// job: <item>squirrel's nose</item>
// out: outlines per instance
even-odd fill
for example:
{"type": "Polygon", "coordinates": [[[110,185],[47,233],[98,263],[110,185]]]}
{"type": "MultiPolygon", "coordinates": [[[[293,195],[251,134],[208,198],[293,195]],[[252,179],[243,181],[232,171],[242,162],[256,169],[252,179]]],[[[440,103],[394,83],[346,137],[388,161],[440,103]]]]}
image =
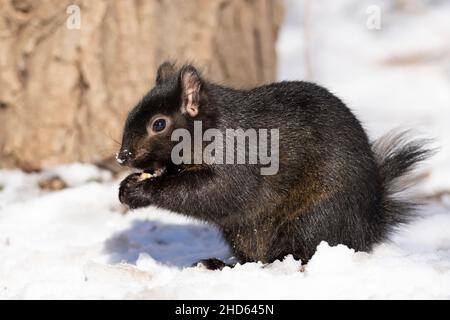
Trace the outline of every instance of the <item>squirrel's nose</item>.
{"type": "Polygon", "coordinates": [[[131,157],[132,156],[132,152],[131,152],[127,149],[122,149],[124,150],[120,150],[116,155],[116,161],[121,165],[127,165],[127,164],[131,157]]]}

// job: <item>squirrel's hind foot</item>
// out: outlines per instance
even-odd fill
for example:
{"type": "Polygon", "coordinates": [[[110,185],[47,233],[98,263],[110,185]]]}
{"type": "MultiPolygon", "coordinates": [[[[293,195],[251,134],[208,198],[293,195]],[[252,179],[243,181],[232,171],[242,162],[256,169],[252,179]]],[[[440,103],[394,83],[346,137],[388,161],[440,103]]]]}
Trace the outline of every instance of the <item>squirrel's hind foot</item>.
{"type": "Polygon", "coordinates": [[[210,258],[208,259],[204,259],[200,260],[192,265],[192,267],[202,267],[207,269],[208,270],[221,270],[225,267],[228,267],[233,268],[234,266],[235,265],[227,264],[221,260],[216,258],[210,258]]]}

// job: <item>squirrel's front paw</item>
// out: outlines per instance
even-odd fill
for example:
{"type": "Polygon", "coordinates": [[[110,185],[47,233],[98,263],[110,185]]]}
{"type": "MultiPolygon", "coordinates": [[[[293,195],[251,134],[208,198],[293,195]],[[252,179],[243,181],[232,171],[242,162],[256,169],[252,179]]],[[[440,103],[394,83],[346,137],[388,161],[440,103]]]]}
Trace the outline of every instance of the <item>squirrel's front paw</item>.
{"type": "Polygon", "coordinates": [[[127,205],[133,209],[149,205],[150,201],[149,198],[144,189],[144,187],[147,182],[148,181],[142,180],[140,173],[133,173],[125,178],[120,184],[119,193],[119,199],[121,203],[127,205]]]}

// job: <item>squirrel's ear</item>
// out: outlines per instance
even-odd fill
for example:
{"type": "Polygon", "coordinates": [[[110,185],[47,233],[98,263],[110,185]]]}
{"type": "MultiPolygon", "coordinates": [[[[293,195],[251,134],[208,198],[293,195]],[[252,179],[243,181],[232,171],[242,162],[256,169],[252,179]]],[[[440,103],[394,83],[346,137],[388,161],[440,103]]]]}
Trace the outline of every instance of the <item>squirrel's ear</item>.
{"type": "Polygon", "coordinates": [[[199,111],[200,97],[202,82],[201,78],[197,70],[191,65],[186,65],[188,66],[184,66],[180,72],[180,78],[179,78],[181,90],[181,112],[186,113],[193,117],[197,116],[199,111]]]}
{"type": "Polygon", "coordinates": [[[160,85],[161,84],[165,81],[173,76],[176,72],[175,67],[175,63],[174,63],[167,61],[160,65],[157,71],[156,80],[156,85],[160,85]]]}

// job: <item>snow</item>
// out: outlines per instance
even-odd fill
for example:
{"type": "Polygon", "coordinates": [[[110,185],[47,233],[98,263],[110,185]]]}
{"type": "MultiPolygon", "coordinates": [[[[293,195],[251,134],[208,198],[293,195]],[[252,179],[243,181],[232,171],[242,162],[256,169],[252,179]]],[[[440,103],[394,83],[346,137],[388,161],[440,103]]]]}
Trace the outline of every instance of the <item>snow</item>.
{"type": "MultiPolygon", "coordinates": [[[[210,271],[190,265],[202,258],[214,257],[228,259],[230,254],[219,233],[213,227],[177,214],[151,207],[126,213],[116,198],[119,180],[93,165],[76,163],[46,169],[42,172],[27,174],[18,170],[0,170],[0,299],[56,298],[61,299],[85,298],[186,299],[311,299],[316,298],[341,299],[450,299],[450,196],[435,197],[422,207],[418,218],[409,225],[401,228],[387,241],[377,245],[371,253],[356,252],[344,246],[331,247],[324,242],[319,245],[316,253],[305,268],[290,256],[269,265],[249,263],[220,271],[210,271]],[[58,175],[69,185],[67,189],[52,192],[40,190],[38,181],[58,175]]],[[[422,182],[414,191],[419,196],[450,190],[450,45],[450,4],[445,1],[418,1],[422,6],[404,11],[393,8],[390,1],[347,0],[336,2],[320,0],[310,1],[309,42],[305,45],[303,28],[305,1],[288,0],[287,21],[282,29],[279,46],[279,79],[309,79],[326,86],[344,100],[363,121],[373,139],[393,128],[414,128],[424,136],[434,138],[441,150],[421,171],[426,173],[422,182]],[[367,30],[366,25],[366,7],[378,4],[382,9],[382,30],[367,30]],[[394,57],[426,56],[407,63],[391,63],[394,57]],[[305,65],[305,46],[309,52],[309,72],[305,65]]]]}
{"type": "MultiPolygon", "coordinates": [[[[260,263],[251,263],[218,271],[189,267],[199,259],[213,256],[225,259],[229,257],[228,249],[215,229],[202,223],[153,207],[138,210],[125,214],[117,199],[117,180],[91,181],[92,166],[77,164],[66,168],[66,176],[78,174],[87,178],[84,184],[54,192],[40,192],[37,182],[48,173],[24,175],[20,172],[1,171],[0,183],[6,187],[0,194],[1,204],[9,197],[9,189],[31,191],[25,200],[9,202],[0,211],[0,298],[110,298],[114,299],[125,298],[159,299],[178,298],[228,299],[341,298],[450,298],[450,217],[447,204],[433,204],[412,224],[395,235],[390,243],[379,244],[371,254],[352,251],[344,246],[330,247],[324,242],[302,273],[300,262],[289,256],[283,261],[264,266],[260,263]]],[[[104,176],[105,172],[98,169],[96,176],[104,176]]]]}

